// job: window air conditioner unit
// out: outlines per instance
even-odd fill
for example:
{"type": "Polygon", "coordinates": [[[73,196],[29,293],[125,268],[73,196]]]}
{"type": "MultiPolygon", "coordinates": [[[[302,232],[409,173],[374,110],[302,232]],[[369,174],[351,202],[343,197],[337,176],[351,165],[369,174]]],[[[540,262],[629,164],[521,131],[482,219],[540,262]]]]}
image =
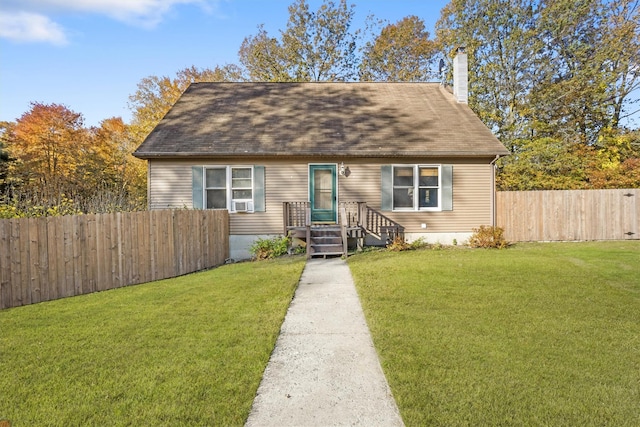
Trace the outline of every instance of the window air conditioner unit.
{"type": "Polygon", "coordinates": [[[234,201],[236,200],[232,201],[232,211],[235,212],[243,212],[252,213],[254,212],[254,208],[253,203],[252,201],[234,201]]]}

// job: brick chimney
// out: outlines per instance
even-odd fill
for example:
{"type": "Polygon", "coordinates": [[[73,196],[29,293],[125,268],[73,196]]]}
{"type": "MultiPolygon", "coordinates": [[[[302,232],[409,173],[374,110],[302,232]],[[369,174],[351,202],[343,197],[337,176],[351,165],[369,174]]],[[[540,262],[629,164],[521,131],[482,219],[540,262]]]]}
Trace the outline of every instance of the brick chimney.
{"type": "Polygon", "coordinates": [[[464,45],[456,49],[456,55],[453,61],[453,92],[454,96],[459,103],[468,103],[468,67],[467,56],[464,45]]]}

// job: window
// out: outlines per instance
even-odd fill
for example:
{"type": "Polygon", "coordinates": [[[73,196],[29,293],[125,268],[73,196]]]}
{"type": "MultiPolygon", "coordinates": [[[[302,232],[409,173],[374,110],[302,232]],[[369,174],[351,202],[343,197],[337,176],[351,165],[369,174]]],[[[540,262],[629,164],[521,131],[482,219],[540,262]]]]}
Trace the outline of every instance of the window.
{"type": "Polygon", "coordinates": [[[419,195],[418,204],[418,208],[435,208],[439,207],[439,169],[436,167],[418,167],[418,191],[419,195]]]}
{"type": "Polygon", "coordinates": [[[243,168],[231,168],[231,184],[232,200],[252,200],[252,168],[248,167],[243,168]]]}
{"type": "Polygon", "coordinates": [[[227,188],[226,184],[227,180],[226,177],[227,173],[226,168],[208,168],[205,173],[206,191],[206,209],[227,209],[227,188]]]}
{"type": "Polygon", "coordinates": [[[228,209],[232,212],[241,211],[253,211],[253,167],[207,167],[205,170],[205,180],[204,184],[205,194],[205,205],[207,209],[228,209]]]}
{"type": "Polygon", "coordinates": [[[392,210],[439,210],[440,206],[440,166],[405,165],[393,166],[393,203],[392,210]]]}
{"type": "Polygon", "coordinates": [[[252,166],[203,166],[192,166],[192,205],[194,209],[227,209],[231,212],[266,212],[265,186],[265,167],[256,165],[252,166]]]}

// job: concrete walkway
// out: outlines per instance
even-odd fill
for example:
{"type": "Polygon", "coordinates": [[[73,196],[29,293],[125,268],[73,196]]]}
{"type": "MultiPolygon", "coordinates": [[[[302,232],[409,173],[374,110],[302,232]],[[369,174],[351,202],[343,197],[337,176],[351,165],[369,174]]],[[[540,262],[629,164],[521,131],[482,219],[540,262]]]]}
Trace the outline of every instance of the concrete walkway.
{"type": "Polygon", "coordinates": [[[402,426],[403,424],[378,360],[349,268],[343,259],[311,259],[306,264],[299,285],[284,321],[281,332],[257,393],[246,426],[402,426]]]}

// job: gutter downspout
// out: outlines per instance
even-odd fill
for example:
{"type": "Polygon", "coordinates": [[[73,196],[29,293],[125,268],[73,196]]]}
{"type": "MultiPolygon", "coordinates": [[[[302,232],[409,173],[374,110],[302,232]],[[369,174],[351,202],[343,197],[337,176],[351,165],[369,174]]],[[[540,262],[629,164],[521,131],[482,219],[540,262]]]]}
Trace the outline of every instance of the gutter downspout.
{"type": "Polygon", "coordinates": [[[496,201],[496,187],[495,182],[496,172],[496,167],[495,163],[500,157],[500,155],[496,155],[496,157],[489,163],[492,167],[492,214],[491,212],[492,220],[492,225],[494,228],[497,226],[496,221],[497,199],[496,201]]]}

